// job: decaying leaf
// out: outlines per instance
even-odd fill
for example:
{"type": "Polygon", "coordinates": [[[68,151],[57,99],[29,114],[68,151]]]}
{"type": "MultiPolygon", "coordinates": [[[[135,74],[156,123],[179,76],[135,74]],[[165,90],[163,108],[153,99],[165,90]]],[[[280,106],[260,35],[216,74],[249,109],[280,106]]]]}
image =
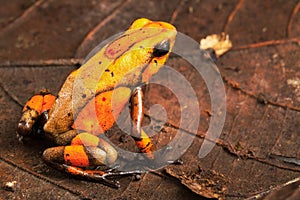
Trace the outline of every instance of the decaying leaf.
{"type": "Polygon", "coordinates": [[[264,200],[283,199],[299,199],[300,189],[300,177],[298,177],[294,179],[287,182],[283,184],[278,185],[270,189],[257,194],[248,198],[249,199],[261,199],[263,198],[264,200]]]}
{"type": "Polygon", "coordinates": [[[225,53],[232,47],[232,43],[229,38],[229,35],[224,33],[220,33],[222,34],[216,34],[208,35],[207,37],[200,40],[200,49],[206,50],[207,49],[214,49],[215,53],[216,53],[217,57],[219,57],[225,53]]]}
{"type": "Polygon", "coordinates": [[[167,174],[168,174],[176,178],[181,181],[181,183],[187,187],[192,191],[197,194],[207,198],[220,199],[224,199],[225,191],[227,190],[226,183],[228,182],[225,176],[224,175],[214,171],[215,170],[205,170],[198,166],[198,170],[194,171],[190,170],[183,170],[179,168],[181,167],[167,167],[165,170],[167,174]]]}

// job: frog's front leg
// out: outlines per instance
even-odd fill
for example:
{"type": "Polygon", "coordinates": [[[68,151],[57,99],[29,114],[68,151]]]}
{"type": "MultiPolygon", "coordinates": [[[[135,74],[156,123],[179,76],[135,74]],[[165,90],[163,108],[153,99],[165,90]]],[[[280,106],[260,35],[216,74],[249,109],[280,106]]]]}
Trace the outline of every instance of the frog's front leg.
{"type": "MultiPolygon", "coordinates": [[[[142,124],[144,116],[144,100],[143,91],[141,87],[137,87],[132,94],[131,99],[131,111],[132,125],[132,129],[133,139],[135,140],[136,144],[140,151],[146,155],[146,157],[153,161],[154,156],[153,152],[157,149],[156,148],[152,141],[142,128],[142,124]]],[[[184,162],[180,159],[175,159],[177,160],[172,160],[168,161],[169,163],[176,164],[181,164],[184,162]]]]}
{"type": "Polygon", "coordinates": [[[141,153],[144,153],[150,160],[154,159],[153,151],[155,151],[155,147],[152,141],[142,128],[142,124],[144,117],[144,98],[143,91],[141,87],[137,87],[134,91],[131,97],[131,110],[132,126],[132,130],[133,138],[135,142],[141,153]]]}
{"type": "Polygon", "coordinates": [[[66,173],[87,179],[102,182],[112,187],[116,188],[120,187],[119,182],[107,179],[108,177],[138,174],[143,172],[139,170],[124,172],[119,171],[115,172],[110,169],[106,171],[98,170],[99,169],[94,170],[86,169],[89,168],[96,167],[105,165],[110,166],[116,161],[117,157],[117,152],[112,145],[111,145],[103,139],[93,135],[85,132],[79,134],[73,138],[70,145],[66,146],[62,146],[49,148],[44,151],[43,156],[44,161],[48,164],[55,168],[66,172],[66,173]]]}
{"type": "Polygon", "coordinates": [[[50,93],[47,89],[43,89],[37,94],[32,96],[26,103],[23,109],[21,118],[18,124],[17,131],[17,135],[21,141],[24,135],[25,136],[31,136],[29,135],[38,136],[43,135],[43,127],[46,122],[47,122],[48,118],[48,113],[52,107],[55,101],[56,97],[50,93]]]}

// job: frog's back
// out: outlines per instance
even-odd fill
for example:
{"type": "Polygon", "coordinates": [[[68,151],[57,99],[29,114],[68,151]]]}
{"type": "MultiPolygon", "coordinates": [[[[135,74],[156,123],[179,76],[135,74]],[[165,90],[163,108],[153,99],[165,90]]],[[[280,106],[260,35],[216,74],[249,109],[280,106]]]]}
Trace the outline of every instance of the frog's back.
{"type": "Polygon", "coordinates": [[[82,66],[77,70],[70,74],[63,85],[59,93],[55,104],[49,115],[49,119],[44,128],[46,132],[53,134],[58,134],[70,130],[74,120],[81,111],[95,96],[103,94],[105,92],[114,90],[119,87],[133,88],[142,82],[146,82],[164,63],[169,55],[167,54],[158,58],[153,58],[154,46],[162,41],[169,40],[171,49],[175,40],[176,30],[171,24],[160,22],[155,22],[145,19],[140,19],[135,21],[129,29],[118,38],[104,47],[82,66]]]}

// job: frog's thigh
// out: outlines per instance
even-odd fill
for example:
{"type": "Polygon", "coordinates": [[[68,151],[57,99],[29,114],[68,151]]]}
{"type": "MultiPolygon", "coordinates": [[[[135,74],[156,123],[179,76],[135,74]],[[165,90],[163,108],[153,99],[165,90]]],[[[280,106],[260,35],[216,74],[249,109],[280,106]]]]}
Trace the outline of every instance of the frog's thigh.
{"type": "Polygon", "coordinates": [[[81,133],[76,136],[72,141],[71,145],[67,146],[62,146],[50,148],[46,149],[43,154],[43,158],[47,163],[54,164],[66,164],[70,166],[83,167],[105,165],[109,165],[114,163],[117,158],[117,152],[109,143],[102,139],[88,133],[81,133]]]}
{"type": "Polygon", "coordinates": [[[92,161],[94,165],[98,165],[105,164],[109,165],[114,163],[116,161],[117,157],[117,152],[114,147],[103,139],[89,133],[85,132],[78,134],[72,141],[71,145],[81,145],[85,146],[85,148],[86,152],[89,157],[90,161],[92,161]]]}

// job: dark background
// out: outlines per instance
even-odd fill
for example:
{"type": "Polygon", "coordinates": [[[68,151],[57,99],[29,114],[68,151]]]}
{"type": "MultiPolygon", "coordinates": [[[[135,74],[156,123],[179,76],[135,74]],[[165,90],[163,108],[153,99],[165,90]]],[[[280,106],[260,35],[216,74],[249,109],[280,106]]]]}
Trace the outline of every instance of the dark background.
{"type": "MultiPolygon", "coordinates": [[[[198,76],[189,64],[180,58],[172,56],[167,63],[183,74],[193,86],[198,97],[201,111],[201,119],[197,137],[182,158],[184,162],[184,166],[170,166],[174,173],[180,176],[199,172],[198,167],[223,174],[227,181],[225,195],[226,199],[243,199],[277,186],[280,193],[295,199],[300,196],[299,183],[283,192],[280,185],[299,176],[300,137],[300,2],[295,0],[230,0],[205,0],[195,1],[173,0],[141,1],[135,0],[113,1],[100,0],[86,1],[69,0],[61,1],[54,0],[24,1],[20,0],[8,1],[2,0],[0,8],[0,172],[0,199],[175,199],[202,198],[181,184],[179,180],[167,174],[162,170],[156,173],[145,173],[140,181],[135,181],[130,177],[120,178],[121,188],[116,190],[100,184],[76,179],[55,170],[43,163],[41,156],[48,144],[38,140],[30,140],[23,145],[17,141],[15,134],[16,125],[20,117],[21,107],[29,97],[45,87],[56,93],[69,72],[73,70],[72,64],[82,60],[92,48],[106,38],[127,29],[136,18],[144,17],[154,20],[166,21],[175,25],[179,31],[188,35],[197,41],[210,34],[225,32],[229,35],[234,47],[227,53],[218,59],[217,64],[225,83],[227,98],[227,113],[225,125],[219,143],[205,159],[198,159],[197,154],[210,120],[210,102],[209,95],[201,76],[198,76]],[[13,192],[5,190],[4,184],[10,181],[18,181],[13,192]]],[[[147,105],[158,103],[164,105],[168,111],[169,123],[165,125],[164,130],[155,140],[158,146],[162,146],[169,141],[167,136],[176,132],[177,119],[179,112],[175,97],[158,87],[151,87],[147,96],[147,105]]],[[[117,144],[121,147],[133,145],[124,141],[117,144]]]]}

